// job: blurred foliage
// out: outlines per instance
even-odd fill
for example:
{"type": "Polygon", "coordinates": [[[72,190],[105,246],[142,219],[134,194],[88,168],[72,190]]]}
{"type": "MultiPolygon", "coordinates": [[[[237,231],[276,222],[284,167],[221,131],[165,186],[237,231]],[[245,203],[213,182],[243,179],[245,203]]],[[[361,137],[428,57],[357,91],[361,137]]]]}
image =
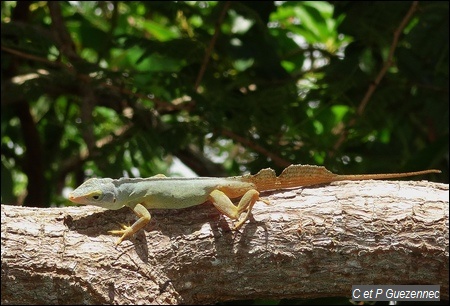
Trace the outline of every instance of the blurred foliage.
{"type": "Polygon", "coordinates": [[[448,182],[448,2],[275,2],[261,1],[213,2],[134,2],[64,2],[2,1],[1,56],[2,78],[1,150],[2,164],[2,203],[23,203],[30,206],[43,206],[67,204],[63,194],[65,187],[75,187],[88,177],[150,176],[159,173],[171,174],[171,164],[178,159],[198,174],[204,176],[237,175],[270,167],[279,170],[292,163],[320,164],[335,172],[345,174],[395,172],[439,168],[444,174],[426,177],[436,181],[448,182]]]}

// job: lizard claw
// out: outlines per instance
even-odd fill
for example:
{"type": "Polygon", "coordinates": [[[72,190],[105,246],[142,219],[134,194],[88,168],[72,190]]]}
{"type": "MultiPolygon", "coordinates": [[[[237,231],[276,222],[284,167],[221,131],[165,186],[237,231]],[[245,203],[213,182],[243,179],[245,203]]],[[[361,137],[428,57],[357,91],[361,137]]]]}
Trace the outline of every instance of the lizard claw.
{"type": "Polygon", "coordinates": [[[267,205],[270,205],[270,200],[266,198],[259,198],[258,200],[262,202],[267,205]]]}
{"type": "Polygon", "coordinates": [[[112,230],[108,231],[109,233],[114,234],[123,235],[117,240],[116,245],[119,245],[124,239],[133,234],[131,226],[123,225],[125,224],[120,224],[122,228],[123,229],[117,230],[112,230]]]}
{"type": "Polygon", "coordinates": [[[107,232],[114,234],[119,234],[119,235],[123,234],[128,231],[129,231],[130,226],[128,225],[121,224],[119,225],[123,228],[119,230],[111,230],[107,232]]]}

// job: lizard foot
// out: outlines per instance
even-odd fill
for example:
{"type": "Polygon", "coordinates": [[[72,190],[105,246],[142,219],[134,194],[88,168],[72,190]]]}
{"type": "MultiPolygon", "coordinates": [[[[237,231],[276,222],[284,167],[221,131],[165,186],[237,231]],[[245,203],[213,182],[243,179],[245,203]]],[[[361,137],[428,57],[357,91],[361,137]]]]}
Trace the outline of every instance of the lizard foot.
{"type": "Polygon", "coordinates": [[[127,225],[121,224],[122,229],[118,230],[114,230],[108,231],[109,233],[119,235],[123,235],[117,240],[116,245],[118,245],[126,238],[134,234],[132,227],[127,225]]]}
{"type": "Polygon", "coordinates": [[[233,226],[232,230],[239,230],[242,226],[247,220],[250,216],[251,213],[249,211],[245,212],[244,218],[243,216],[239,221],[235,223],[234,228],[233,226]]]}

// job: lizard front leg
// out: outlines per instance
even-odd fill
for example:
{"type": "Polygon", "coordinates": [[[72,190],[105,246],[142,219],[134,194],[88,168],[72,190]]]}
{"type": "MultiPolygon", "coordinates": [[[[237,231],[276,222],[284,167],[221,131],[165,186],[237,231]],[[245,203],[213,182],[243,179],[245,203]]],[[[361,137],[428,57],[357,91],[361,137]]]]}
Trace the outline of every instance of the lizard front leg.
{"type": "Polygon", "coordinates": [[[210,193],[209,199],[213,204],[221,213],[234,220],[238,220],[238,221],[233,228],[233,230],[239,229],[249,217],[253,206],[259,198],[259,191],[252,189],[246,192],[242,197],[237,206],[233,204],[229,197],[223,192],[219,190],[215,190],[210,193]],[[240,216],[245,210],[245,215],[242,219],[240,216]]]}
{"type": "Polygon", "coordinates": [[[123,235],[117,240],[116,245],[118,245],[126,238],[131,236],[137,232],[146,225],[150,221],[151,217],[151,216],[148,210],[141,204],[137,204],[134,208],[133,210],[139,218],[132,226],[128,226],[122,225],[123,229],[119,230],[113,230],[108,232],[111,232],[109,233],[123,235]]]}

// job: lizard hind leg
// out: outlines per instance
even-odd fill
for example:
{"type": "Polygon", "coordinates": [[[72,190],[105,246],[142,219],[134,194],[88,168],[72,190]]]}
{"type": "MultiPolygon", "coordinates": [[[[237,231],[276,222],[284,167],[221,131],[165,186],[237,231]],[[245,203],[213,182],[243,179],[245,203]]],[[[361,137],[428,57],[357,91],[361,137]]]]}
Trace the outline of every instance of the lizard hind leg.
{"type": "Polygon", "coordinates": [[[233,204],[229,197],[223,192],[219,190],[215,190],[210,193],[209,199],[213,204],[221,213],[234,220],[238,220],[238,221],[233,228],[234,231],[240,228],[250,216],[252,208],[255,203],[259,198],[259,191],[252,189],[246,192],[242,197],[237,206],[233,204]],[[241,218],[241,213],[245,213],[245,215],[241,218]]]}

